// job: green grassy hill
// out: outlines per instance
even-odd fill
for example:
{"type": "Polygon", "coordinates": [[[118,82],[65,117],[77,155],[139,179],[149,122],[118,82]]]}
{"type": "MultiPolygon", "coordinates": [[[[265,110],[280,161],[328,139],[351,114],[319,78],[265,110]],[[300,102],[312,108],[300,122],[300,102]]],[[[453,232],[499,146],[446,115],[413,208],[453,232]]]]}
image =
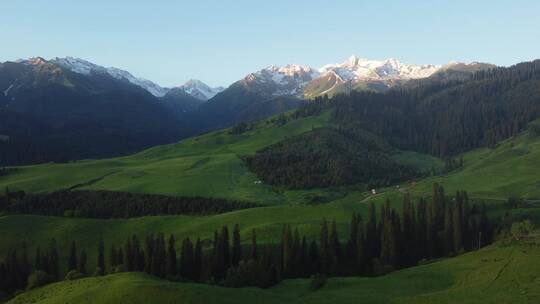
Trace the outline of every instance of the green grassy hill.
{"type": "MultiPolygon", "coordinates": [[[[215,230],[227,225],[239,224],[246,243],[252,229],[256,229],[259,242],[278,242],[283,224],[288,223],[310,238],[318,235],[322,218],[336,220],[341,237],[345,237],[352,212],[364,213],[367,209],[367,202],[373,201],[378,204],[389,198],[394,205],[399,208],[404,193],[409,191],[416,195],[430,195],[432,183],[436,181],[444,185],[448,193],[466,188],[473,197],[487,199],[496,217],[505,211],[503,203],[512,194],[533,198],[538,198],[540,179],[537,163],[540,159],[540,140],[526,133],[502,143],[496,148],[475,150],[464,155],[465,167],[448,174],[418,181],[415,185],[404,183],[398,190],[394,187],[379,189],[380,193],[374,197],[355,187],[320,189],[309,191],[286,191],[252,183],[257,178],[245,169],[236,154],[253,152],[270,142],[275,142],[295,131],[310,130],[312,125],[323,125],[327,119],[323,116],[298,120],[280,127],[262,125],[251,133],[257,134],[233,136],[222,131],[183,141],[176,144],[157,147],[132,156],[110,160],[85,161],[68,164],[51,164],[21,168],[19,172],[11,176],[0,178],[0,184],[14,188],[21,188],[33,191],[47,191],[90,180],[102,174],[118,171],[96,182],[80,188],[188,194],[219,196],[238,198],[260,198],[267,203],[276,203],[269,207],[241,210],[212,216],[165,216],[102,220],[24,215],[5,215],[0,217],[0,231],[4,232],[0,245],[0,256],[4,255],[8,248],[26,238],[32,249],[38,245],[45,246],[52,237],[56,238],[62,252],[68,252],[69,243],[73,240],[90,252],[94,252],[100,238],[107,243],[122,242],[133,233],[143,236],[152,233],[174,233],[178,238],[193,237],[210,238],[215,230]],[[232,183],[218,173],[229,167],[236,167],[232,183]],[[302,204],[313,195],[322,195],[324,203],[316,205],[302,204]],[[187,166],[195,167],[190,171],[181,171],[187,166]],[[213,147],[209,152],[204,152],[207,147],[213,147]],[[172,187],[177,181],[179,187],[172,187]]],[[[440,166],[440,161],[418,153],[397,151],[393,156],[403,163],[419,162],[416,166],[440,166]]],[[[540,207],[532,205],[510,211],[515,214],[525,214],[540,221],[540,207]]]]}
{"type": "Polygon", "coordinates": [[[139,273],[125,273],[57,283],[22,294],[8,303],[42,303],[46,304],[65,303],[241,303],[416,303],[536,303],[540,296],[540,237],[535,237],[528,240],[510,244],[497,243],[481,250],[427,265],[407,269],[377,278],[331,278],[322,289],[315,291],[309,290],[309,280],[303,279],[287,280],[270,289],[246,288],[233,289],[201,284],[174,283],[139,273]]]}
{"type": "Polygon", "coordinates": [[[29,192],[39,192],[70,188],[110,190],[173,195],[204,196],[263,201],[269,203],[276,203],[285,197],[264,186],[253,186],[258,177],[248,171],[238,156],[252,153],[266,146],[326,124],[328,120],[328,114],[318,117],[312,117],[296,120],[279,127],[261,122],[255,129],[240,135],[229,135],[227,129],[192,138],[173,144],[155,147],[130,156],[103,160],[87,160],[64,164],[49,164],[21,167],[8,177],[0,178],[0,187],[8,187],[12,189],[22,189],[29,192]]]}
{"type": "MultiPolygon", "coordinates": [[[[155,147],[130,156],[101,160],[86,160],[63,164],[48,164],[20,167],[8,176],[0,177],[0,189],[7,187],[12,190],[24,190],[28,192],[45,192],[68,188],[98,190],[108,190],[171,195],[215,197],[253,201],[269,204],[296,203],[304,201],[307,194],[333,193],[333,190],[286,191],[265,185],[255,184],[258,179],[256,175],[249,171],[239,156],[250,155],[261,149],[286,139],[330,124],[330,113],[326,111],[323,115],[293,120],[282,126],[260,122],[254,129],[240,135],[232,135],[226,130],[219,131],[181,141],[173,144],[155,147]]],[[[441,166],[441,161],[436,158],[422,154],[396,150],[393,155],[397,160],[422,169],[441,166]],[[411,156],[415,158],[414,162],[406,163],[411,156]]]]}

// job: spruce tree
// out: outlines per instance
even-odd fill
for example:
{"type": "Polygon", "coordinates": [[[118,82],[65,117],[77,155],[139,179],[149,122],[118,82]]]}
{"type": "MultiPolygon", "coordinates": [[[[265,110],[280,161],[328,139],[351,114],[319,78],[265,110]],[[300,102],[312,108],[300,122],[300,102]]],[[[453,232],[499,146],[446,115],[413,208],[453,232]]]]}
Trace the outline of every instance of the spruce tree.
{"type": "Polygon", "coordinates": [[[57,248],[57,243],[55,239],[54,238],[50,241],[49,252],[49,273],[55,280],[59,279],[59,258],[57,248]]]}
{"type": "MultiPolygon", "coordinates": [[[[459,254],[463,252],[462,230],[463,225],[462,224],[462,213],[461,208],[458,206],[454,207],[453,218],[453,243],[454,253],[459,254]]],[[[461,202],[458,202],[458,204],[462,204],[461,202]]]]}
{"type": "Polygon", "coordinates": [[[444,251],[445,255],[449,254],[454,252],[453,243],[453,223],[452,219],[453,215],[453,211],[450,205],[451,204],[447,204],[445,208],[444,215],[444,239],[442,240],[444,245],[444,251]]]}
{"type": "Polygon", "coordinates": [[[80,255],[79,263],[78,268],[79,272],[83,274],[86,274],[87,272],[86,266],[87,262],[87,255],[85,249],[82,249],[80,255]]]}
{"type": "Polygon", "coordinates": [[[194,256],[193,276],[194,280],[198,281],[201,280],[203,271],[202,266],[203,268],[203,260],[202,243],[199,237],[196,242],[194,256]]]}
{"type": "Polygon", "coordinates": [[[231,258],[232,266],[236,267],[242,259],[242,253],[241,242],[239,225],[237,223],[234,227],[233,234],[232,255],[232,260],[231,258]]]}
{"type": "Polygon", "coordinates": [[[68,270],[76,270],[78,265],[77,264],[77,253],[75,241],[72,241],[71,244],[70,249],[70,253],[68,265],[68,270]]]}
{"type": "Polygon", "coordinates": [[[339,271],[339,267],[341,259],[341,246],[335,220],[332,223],[329,239],[330,249],[330,260],[329,258],[331,274],[337,275],[339,271]]]}
{"type": "Polygon", "coordinates": [[[98,249],[97,267],[98,267],[101,269],[102,273],[105,273],[105,248],[104,243],[102,239],[100,239],[98,249]]]}
{"type": "Polygon", "coordinates": [[[330,251],[329,239],[328,224],[325,218],[321,225],[320,242],[320,246],[319,263],[320,269],[318,270],[322,273],[327,274],[329,273],[330,261],[331,258],[330,251]]]}
{"type": "Polygon", "coordinates": [[[256,232],[254,228],[252,231],[251,249],[251,259],[255,261],[259,260],[258,259],[259,253],[258,255],[258,250],[256,236],[256,232]]]}
{"type": "Polygon", "coordinates": [[[171,234],[169,238],[168,244],[167,257],[167,264],[166,266],[167,270],[167,274],[171,276],[176,276],[177,274],[177,261],[176,248],[176,244],[174,236],[171,234]]]}

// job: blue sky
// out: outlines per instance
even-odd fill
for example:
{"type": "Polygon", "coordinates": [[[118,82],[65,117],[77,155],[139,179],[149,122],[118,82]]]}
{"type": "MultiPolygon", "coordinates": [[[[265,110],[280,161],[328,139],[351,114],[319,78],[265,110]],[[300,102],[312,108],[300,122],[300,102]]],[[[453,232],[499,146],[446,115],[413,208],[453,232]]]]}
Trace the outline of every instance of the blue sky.
{"type": "Polygon", "coordinates": [[[540,1],[512,0],[470,1],[361,1],[278,0],[254,1],[235,0],[223,1],[123,1],[119,0],[67,1],[12,1],[0,0],[0,61],[39,56],[47,58],[69,56],[79,57],[106,66],[116,66],[165,86],[178,85],[191,78],[200,79],[212,85],[227,85],[248,73],[272,64],[298,63],[318,68],[324,64],[343,61],[352,54],[372,59],[396,58],[406,63],[424,63],[443,64],[450,61],[480,61],[506,65],[540,57],[540,1]]]}

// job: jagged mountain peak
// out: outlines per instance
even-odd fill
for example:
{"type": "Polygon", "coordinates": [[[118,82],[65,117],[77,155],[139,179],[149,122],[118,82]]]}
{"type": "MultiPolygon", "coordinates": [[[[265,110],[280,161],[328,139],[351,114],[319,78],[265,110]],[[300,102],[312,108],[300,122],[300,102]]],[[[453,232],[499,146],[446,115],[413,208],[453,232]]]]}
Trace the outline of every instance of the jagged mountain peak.
{"type": "Polygon", "coordinates": [[[184,90],[186,92],[192,96],[200,100],[206,101],[212,98],[219,93],[225,89],[222,87],[216,87],[214,88],[209,86],[203,82],[197,79],[190,79],[185,83],[177,88],[184,90]]]}
{"type": "Polygon", "coordinates": [[[167,93],[169,89],[160,86],[146,79],[133,76],[131,73],[121,69],[113,67],[104,67],[80,58],[72,57],[69,56],[61,58],[57,57],[50,61],[75,73],[86,75],[90,75],[94,73],[105,73],[116,79],[127,81],[144,89],[156,97],[162,97],[167,93]]]}

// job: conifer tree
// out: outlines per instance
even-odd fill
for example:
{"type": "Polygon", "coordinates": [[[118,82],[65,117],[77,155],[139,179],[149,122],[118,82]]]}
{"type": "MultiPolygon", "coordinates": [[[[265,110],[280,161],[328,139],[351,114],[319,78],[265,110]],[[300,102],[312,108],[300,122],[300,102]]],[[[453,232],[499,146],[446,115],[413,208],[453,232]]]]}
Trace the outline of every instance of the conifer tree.
{"type": "Polygon", "coordinates": [[[335,275],[337,275],[339,271],[339,267],[341,259],[341,247],[335,220],[332,223],[329,239],[330,247],[330,265],[331,273],[335,275]]]}
{"type": "Polygon", "coordinates": [[[83,274],[86,274],[87,272],[86,266],[87,262],[87,255],[85,249],[82,249],[80,255],[79,263],[78,268],[79,272],[83,274]]]}
{"type": "Polygon", "coordinates": [[[76,245],[75,241],[72,241],[71,244],[70,249],[70,253],[68,265],[68,270],[76,270],[78,265],[77,260],[77,254],[76,245]]]}
{"type": "Polygon", "coordinates": [[[321,225],[320,241],[320,245],[319,264],[320,268],[319,270],[321,273],[328,274],[330,269],[330,261],[331,257],[330,252],[328,224],[325,218],[321,225]]]}
{"type": "Polygon", "coordinates": [[[99,242],[98,250],[98,254],[97,265],[101,270],[104,274],[105,272],[105,248],[103,240],[101,239],[99,242]]]}
{"type": "Polygon", "coordinates": [[[194,255],[194,264],[193,271],[194,275],[193,279],[197,281],[201,279],[203,271],[202,269],[203,265],[203,259],[202,244],[200,238],[198,238],[196,242],[194,255]]]}
{"type": "Polygon", "coordinates": [[[457,255],[464,251],[463,250],[462,233],[462,212],[460,207],[458,206],[462,204],[460,200],[457,206],[453,208],[453,220],[452,218],[453,224],[453,245],[454,251],[457,255]]]}
{"type": "Polygon", "coordinates": [[[171,276],[176,276],[177,274],[177,261],[176,248],[176,244],[174,236],[171,234],[169,238],[168,244],[167,257],[167,264],[166,266],[167,270],[167,274],[171,276]]]}
{"type": "Polygon", "coordinates": [[[255,261],[259,260],[258,259],[258,250],[256,236],[256,232],[254,228],[252,231],[251,248],[251,259],[255,261]]]}
{"type": "Polygon", "coordinates": [[[241,246],[240,231],[239,226],[237,223],[234,227],[233,234],[232,256],[232,266],[236,267],[239,263],[242,258],[242,250],[241,246]]]}
{"type": "Polygon", "coordinates": [[[56,240],[54,238],[50,241],[49,252],[49,256],[48,254],[49,260],[49,273],[56,281],[59,277],[59,259],[56,240]]]}

